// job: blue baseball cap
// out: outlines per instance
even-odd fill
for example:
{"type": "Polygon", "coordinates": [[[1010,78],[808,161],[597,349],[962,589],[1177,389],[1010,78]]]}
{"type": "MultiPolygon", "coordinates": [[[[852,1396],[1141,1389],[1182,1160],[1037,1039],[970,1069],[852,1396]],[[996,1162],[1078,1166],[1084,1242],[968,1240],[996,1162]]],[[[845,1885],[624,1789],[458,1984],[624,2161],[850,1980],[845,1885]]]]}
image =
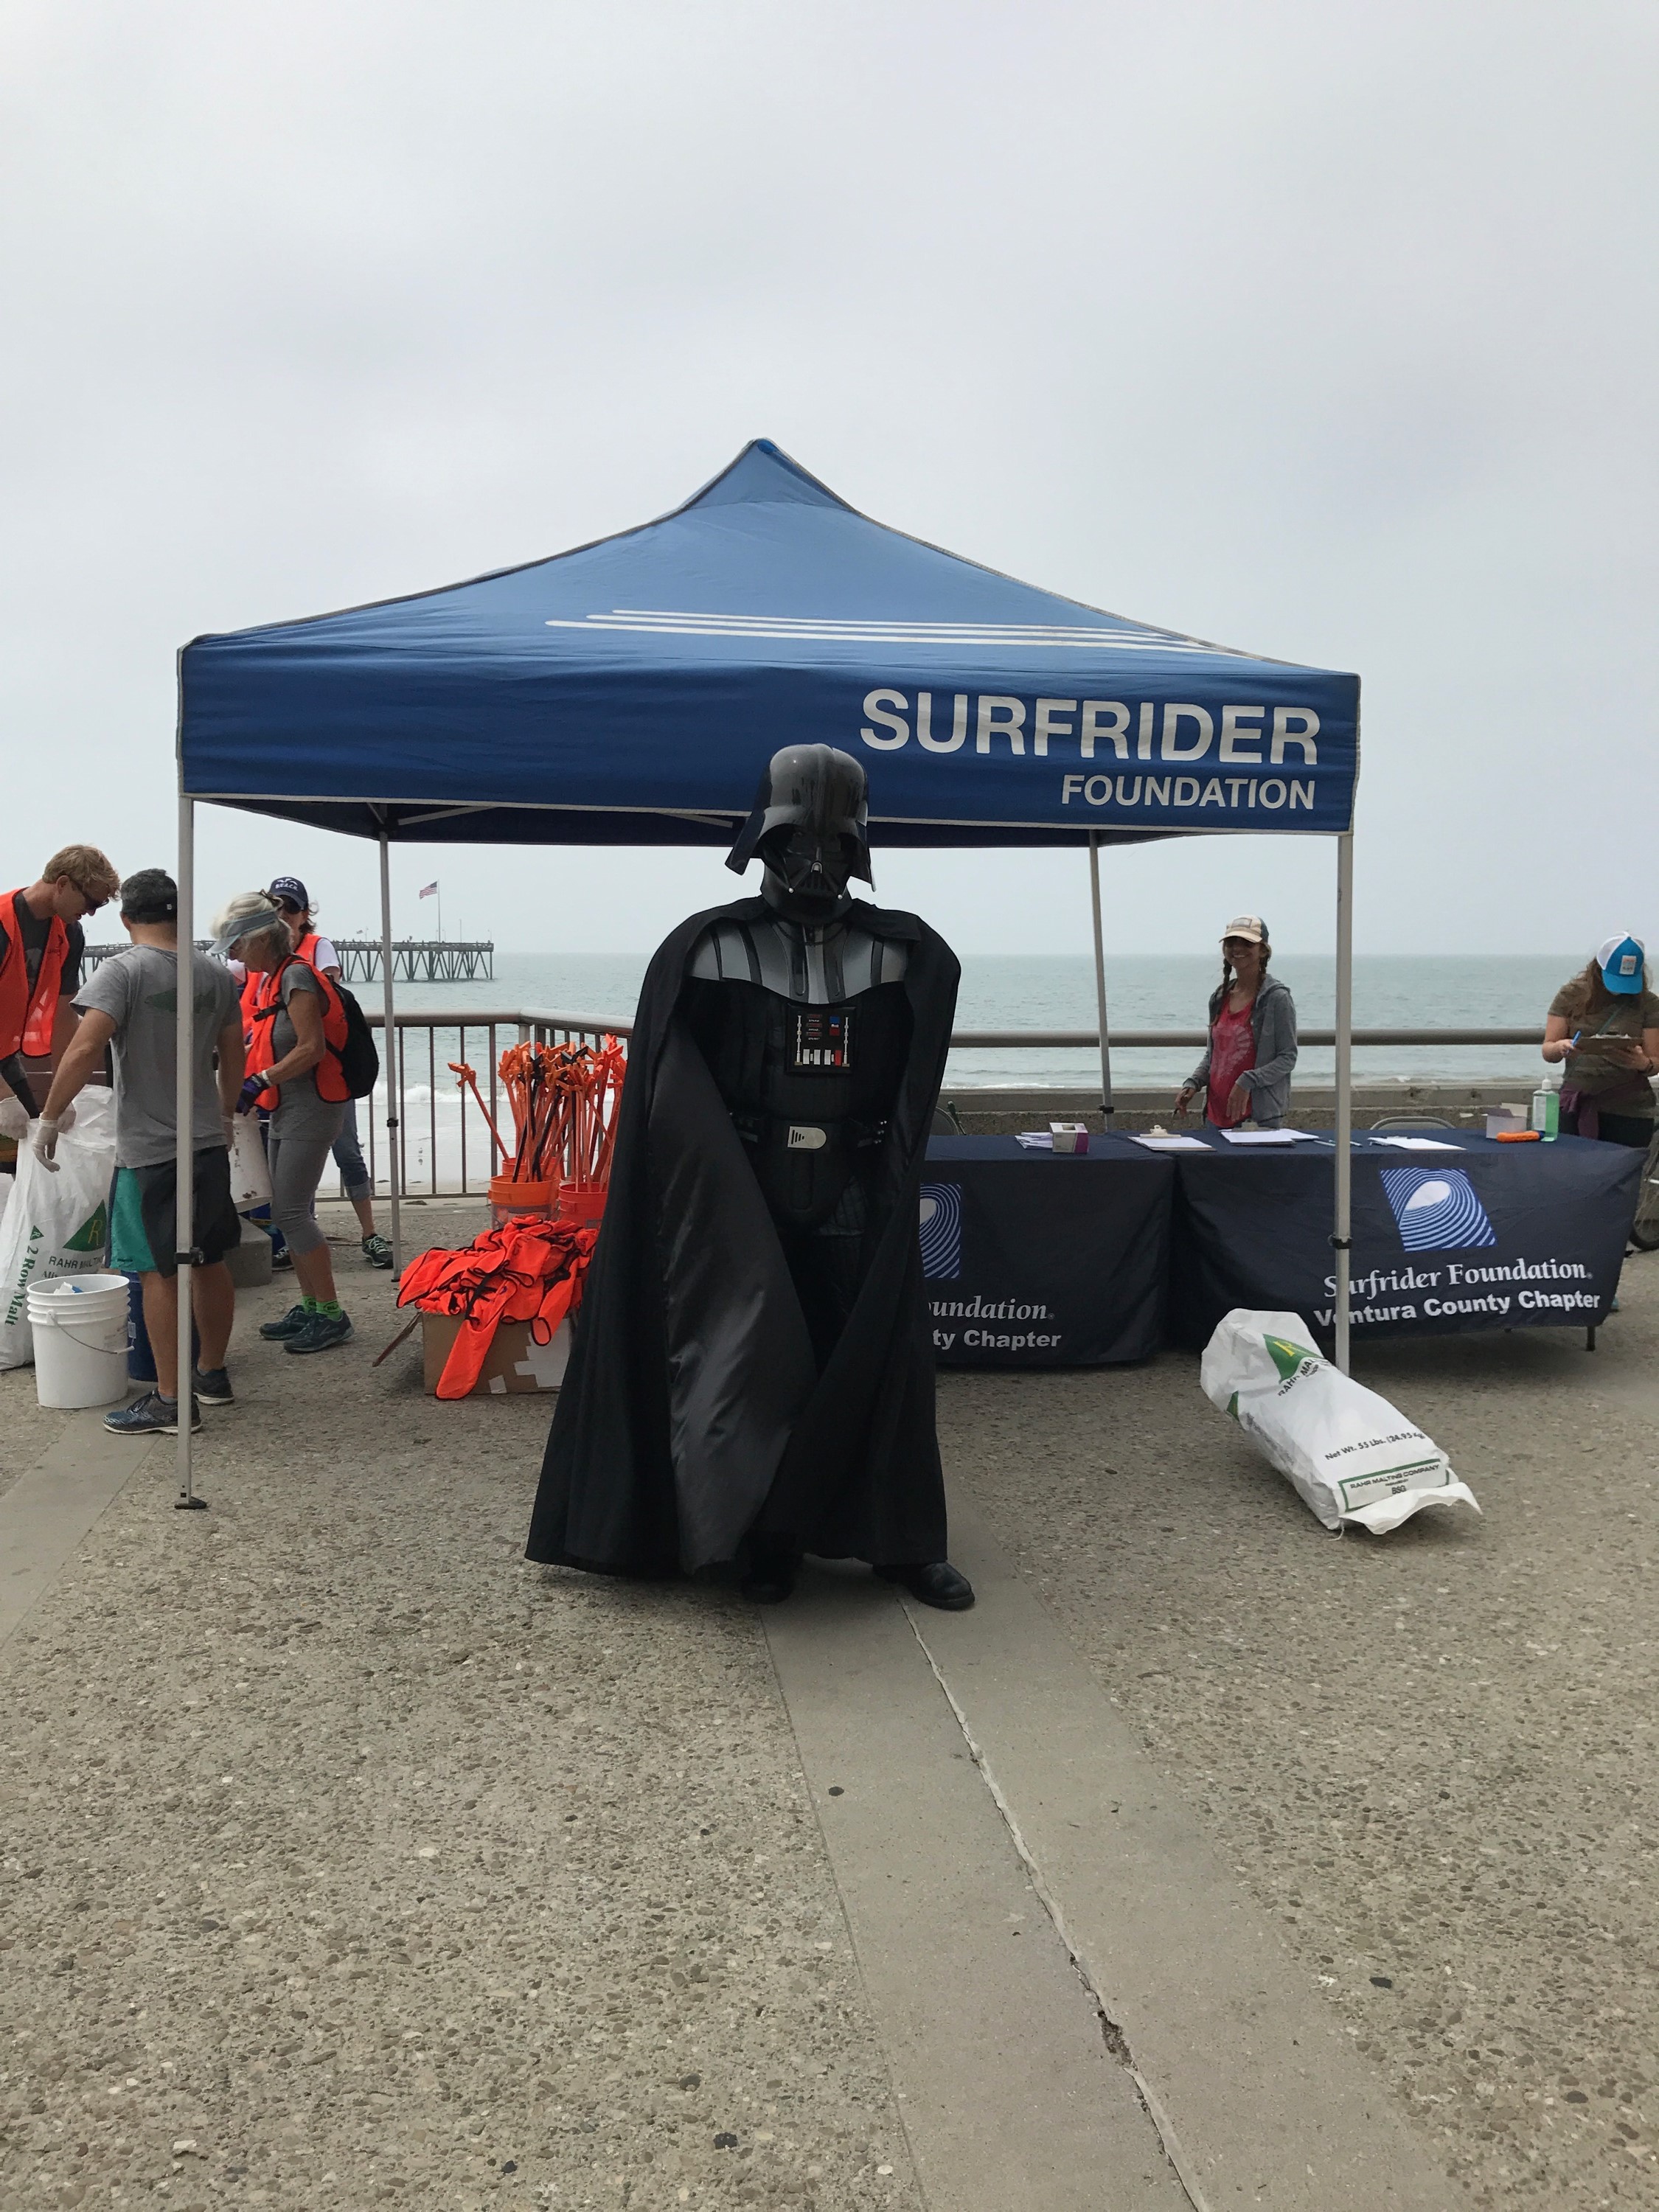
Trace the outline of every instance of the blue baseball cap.
{"type": "Polygon", "coordinates": [[[1642,941],[1631,935],[1608,939],[1598,948],[1595,957],[1606,988],[1610,993],[1624,995],[1638,994],[1644,988],[1644,946],[1642,941]]]}
{"type": "Polygon", "coordinates": [[[275,878],[268,887],[266,894],[273,902],[288,900],[298,906],[301,911],[308,911],[310,904],[306,887],[301,880],[292,876],[279,876],[275,878]]]}

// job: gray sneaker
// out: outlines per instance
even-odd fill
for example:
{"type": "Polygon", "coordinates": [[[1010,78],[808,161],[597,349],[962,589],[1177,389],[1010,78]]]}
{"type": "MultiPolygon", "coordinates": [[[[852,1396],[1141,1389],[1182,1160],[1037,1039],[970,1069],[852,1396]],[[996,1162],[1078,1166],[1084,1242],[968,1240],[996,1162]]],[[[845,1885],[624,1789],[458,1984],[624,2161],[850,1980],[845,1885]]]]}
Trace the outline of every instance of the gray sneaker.
{"type": "MultiPolygon", "coordinates": [[[[118,1436],[138,1437],[179,1434],[179,1407],[176,1400],[165,1398],[154,1389],[134,1402],[106,1413],[103,1424],[107,1431],[118,1436]]],[[[203,1426],[199,1409],[193,1396],[191,1402],[191,1423],[192,1433],[199,1432],[203,1426]]]]}
{"type": "Polygon", "coordinates": [[[364,1258],[370,1266],[380,1269],[389,1269],[392,1264],[392,1249],[389,1240],[379,1233],[373,1233],[362,1239],[362,1248],[364,1258]]]}
{"type": "Polygon", "coordinates": [[[308,1316],[303,1328],[286,1340],[285,1348],[289,1353],[306,1354],[323,1352],[349,1342],[355,1333],[349,1316],[343,1312],[332,1316],[316,1312],[308,1316]]]}
{"type": "Polygon", "coordinates": [[[264,1340],[281,1341],[293,1338],[301,1333],[312,1317],[304,1304],[296,1304],[289,1308],[278,1320],[261,1325],[258,1334],[264,1340]]]}

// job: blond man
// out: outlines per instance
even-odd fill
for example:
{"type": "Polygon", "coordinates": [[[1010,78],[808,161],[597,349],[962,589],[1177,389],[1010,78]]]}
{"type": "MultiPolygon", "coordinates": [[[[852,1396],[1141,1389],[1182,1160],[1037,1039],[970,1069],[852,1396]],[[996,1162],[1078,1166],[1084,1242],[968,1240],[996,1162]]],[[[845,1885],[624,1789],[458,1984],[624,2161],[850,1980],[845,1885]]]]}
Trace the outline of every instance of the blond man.
{"type": "Polygon", "coordinates": [[[81,986],[84,945],[83,921],[117,896],[120,877],[103,852],[91,845],[72,844],[53,854],[33,884],[0,896],[0,1137],[21,1138],[47,1085],[37,1076],[32,1085],[25,1060],[57,1060],[74,1033],[78,1019],[72,1002],[81,986]]]}

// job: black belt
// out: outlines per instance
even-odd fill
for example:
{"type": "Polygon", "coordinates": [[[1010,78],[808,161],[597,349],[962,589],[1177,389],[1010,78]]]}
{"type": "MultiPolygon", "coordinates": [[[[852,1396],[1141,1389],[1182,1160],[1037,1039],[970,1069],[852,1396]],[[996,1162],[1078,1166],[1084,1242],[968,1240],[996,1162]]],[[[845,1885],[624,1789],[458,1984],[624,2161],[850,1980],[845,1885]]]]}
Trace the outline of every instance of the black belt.
{"type": "Polygon", "coordinates": [[[769,1133],[784,1128],[788,1132],[783,1147],[787,1151],[817,1151],[848,1143],[858,1152],[878,1149],[884,1141],[889,1124],[886,1119],[852,1116],[825,1121],[732,1109],[730,1118],[741,1139],[748,1145],[760,1145],[769,1133]]]}

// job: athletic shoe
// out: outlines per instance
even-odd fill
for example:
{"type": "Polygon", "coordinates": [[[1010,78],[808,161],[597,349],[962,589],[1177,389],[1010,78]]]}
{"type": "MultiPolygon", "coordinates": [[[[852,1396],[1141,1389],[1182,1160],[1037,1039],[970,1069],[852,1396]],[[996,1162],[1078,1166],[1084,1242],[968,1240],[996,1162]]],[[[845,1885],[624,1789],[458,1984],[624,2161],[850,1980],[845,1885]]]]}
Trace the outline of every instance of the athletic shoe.
{"type": "Polygon", "coordinates": [[[379,1233],[372,1233],[362,1239],[362,1247],[364,1257],[369,1265],[376,1268],[389,1269],[392,1264],[393,1254],[390,1241],[379,1233]]]}
{"type": "Polygon", "coordinates": [[[309,1315],[304,1328],[287,1340],[284,1348],[290,1353],[307,1354],[322,1352],[350,1342],[355,1333],[349,1317],[343,1312],[331,1316],[319,1312],[309,1315]]]}
{"type": "Polygon", "coordinates": [[[286,1246],[273,1249],[271,1264],[274,1270],[291,1270],[294,1263],[291,1251],[286,1246]]]}
{"type": "Polygon", "coordinates": [[[279,1320],[261,1325],[259,1330],[260,1338],[269,1341],[283,1341],[297,1336],[306,1327],[312,1316],[306,1306],[301,1304],[292,1306],[279,1320]]]}
{"type": "Polygon", "coordinates": [[[235,1400],[227,1370],[222,1367],[214,1370],[195,1370],[193,1376],[193,1389],[199,1403],[210,1407],[224,1407],[234,1405],[235,1400]]]}
{"type": "MultiPolygon", "coordinates": [[[[117,1436],[138,1437],[179,1434],[179,1409],[177,1401],[162,1397],[159,1392],[153,1389],[134,1402],[105,1414],[104,1426],[117,1436]]],[[[203,1425],[198,1404],[192,1396],[191,1424],[192,1433],[199,1432],[203,1425]]]]}

